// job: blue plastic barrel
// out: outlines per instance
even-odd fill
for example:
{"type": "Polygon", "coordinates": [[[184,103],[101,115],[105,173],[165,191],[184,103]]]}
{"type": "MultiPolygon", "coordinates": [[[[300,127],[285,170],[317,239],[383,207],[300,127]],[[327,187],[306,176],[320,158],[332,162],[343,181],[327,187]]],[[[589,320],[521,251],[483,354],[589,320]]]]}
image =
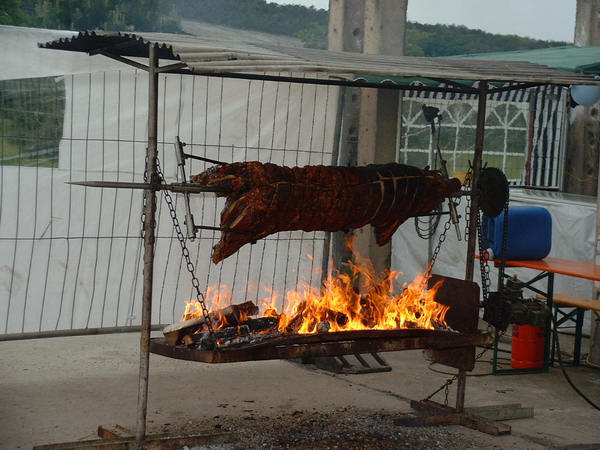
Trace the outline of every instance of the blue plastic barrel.
{"type": "Polygon", "coordinates": [[[504,225],[504,212],[494,218],[484,216],[484,230],[487,247],[492,249],[494,257],[515,260],[532,260],[543,259],[550,253],[552,237],[552,217],[546,208],[534,206],[511,206],[509,210],[507,254],[502,255],[502,236],[504,225]]]}

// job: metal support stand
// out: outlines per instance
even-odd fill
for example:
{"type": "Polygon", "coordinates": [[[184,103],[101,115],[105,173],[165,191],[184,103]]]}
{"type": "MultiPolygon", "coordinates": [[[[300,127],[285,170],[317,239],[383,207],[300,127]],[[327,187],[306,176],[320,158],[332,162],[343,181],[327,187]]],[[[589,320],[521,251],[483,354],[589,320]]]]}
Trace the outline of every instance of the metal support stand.
{"type": "MultiPolygon", "coordinates": [[[[155,189],[145,189],[145,196],[146,200],[144,214],[144,237],[143,300],[142,308],[140,346],[140,357],[137,414],[136,443],[138,449],[143,449],[146,432],[146,424],[149,374],[149,363],[151,328],[151,320],[153,277],[155,229],[156,193],[155,189]]],[[[147,173],[148,181],[151,185],[157,182],[157,141],[158,119],[158,81],[159,77],[157,49],[155,45],[149,45],[149,58],[148,69],[149,87],[148,124],[147,161],[147,173]]]]}
{"type": "MultiPolygon", "coordinates": [[[[468,231],[465,280],[469,281],[473,281],[474,275],[475,255],[477,238],[477,217],[479,214],[479,205],[477,189],[482,164],[485,132],[488,86],[487,82],[482,81],[479,87],[479,91],[476,134],[475,150],[472,165],[472,185],[471,204],[469,214],[469,227],[468,231]]],[[[457,413],[462,413],[464,409],[466,386],[466,371],[460,370],[458,376],[457,390],[456,409],[457,413]]]]}
{"type": "Polygon", "coordinates": [[[457,380],[457,385],[456,408],[456,413],[460,413],[464,412],[465,395],[466,385],[466,370],[459,370],[457,380]]]}
{"type": "Polygon", "coordinates": [[[479,431],[494,436],[511,434],[511,426],[499,421],[518,419],[531,418],[534,414],[533,408],[523,407],[519,404],[496,405],[476,408],[467,408],[463,411],[428,400],[412,401],[411,406],[417,413],[417,415],[411,415],[394,420],[394,424],[409,427],[442,426],[459,425],[479,431]]]}

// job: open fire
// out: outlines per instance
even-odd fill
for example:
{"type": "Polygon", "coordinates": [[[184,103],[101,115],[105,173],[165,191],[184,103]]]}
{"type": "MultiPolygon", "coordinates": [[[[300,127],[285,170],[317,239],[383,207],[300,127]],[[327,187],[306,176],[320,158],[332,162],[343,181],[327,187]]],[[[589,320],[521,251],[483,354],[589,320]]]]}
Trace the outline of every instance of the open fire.
{"type": "MultiPolygon", "coordinates": [[[[445,317],[449,307],[436,302],[435,297],[441,283],[427,289],[427,275],[419,275],[398,293],[397,286],[398,272],[390,272],[377,277],[370,263],[350,264],[350,272],[330,275],[319,292],[316,288],[305,287],[287,292],[285,306],[282,311],[276,307],[276,294],[259,302],[260,308],[250,301],[220,309],[224,302],[231,302],[231,297],[211,287],[207,292],[207,302],[211,307],[210,315],[214,329],[224,336],[220,341],[231,343],[231,338],[251,334],[268,334],[280,336],[287,333],[304,334],[366,330],[431,329],[447,328],[445,317]],[[360,293],[357,287],[360,283],[360,293]],[[258,320],[251,317],[258,316],[258,320]]],[[[182,318],[182,324],[192,324],[184,327],[194,334],[206,334],[207,328],[201,324],[204,319],[200,303],[194,300],[187,303],[182,318]]]]}

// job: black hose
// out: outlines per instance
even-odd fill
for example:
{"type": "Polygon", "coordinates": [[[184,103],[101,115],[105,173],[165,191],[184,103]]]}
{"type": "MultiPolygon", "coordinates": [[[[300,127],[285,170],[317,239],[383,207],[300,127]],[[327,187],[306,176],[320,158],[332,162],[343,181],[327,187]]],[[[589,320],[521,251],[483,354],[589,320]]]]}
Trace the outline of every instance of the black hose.
{"type": "Polygon", "coordinates": [[[596,409],[600,411],[600,407],[585,395],[573,382],[567,373],[563,365],[558,334],[556,319],[554,316],[552,316],[554,338],[556,342],[559,366],[565,378],[568,383],[577,394],[591,406],[596,409]]]}

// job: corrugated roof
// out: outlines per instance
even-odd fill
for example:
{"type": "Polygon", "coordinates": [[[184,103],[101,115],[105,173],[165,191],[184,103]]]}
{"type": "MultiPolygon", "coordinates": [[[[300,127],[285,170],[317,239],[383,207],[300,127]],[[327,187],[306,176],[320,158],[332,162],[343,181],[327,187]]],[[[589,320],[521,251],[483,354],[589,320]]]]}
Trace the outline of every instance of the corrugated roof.
{"type": "Polygon", "coordinates": [[[181,60],[195,74],[225,74],[280,72],[323,72],[331,75],[350,74],[357,76],[416,77],[457,80],[510,82],[565,85],[576,84],[600,84],[590,76],[576,74],[526,62],[486,61],[467,59],[401,57],[326,51],[322,50],[276,46],[265,43],[254,44],[233,40],[213,40],[182,35],[155,33],[109,33],[85,31],[73,37],[40,44],[42,48],[98,53],[104,51],[118,56],[147,57],[149,44],[158,45],[160,59],[181,60]]]}
{"type": "Polygon", "coordinates": [[[600,47],[584,47],[562,46],[550,48],[504,52],[483,53],[463,55],[456,56],[455,58],[462,59],[495,60],[525,62],[544,65],[556,69],[588,74],[600,75],[600,47]]]}

